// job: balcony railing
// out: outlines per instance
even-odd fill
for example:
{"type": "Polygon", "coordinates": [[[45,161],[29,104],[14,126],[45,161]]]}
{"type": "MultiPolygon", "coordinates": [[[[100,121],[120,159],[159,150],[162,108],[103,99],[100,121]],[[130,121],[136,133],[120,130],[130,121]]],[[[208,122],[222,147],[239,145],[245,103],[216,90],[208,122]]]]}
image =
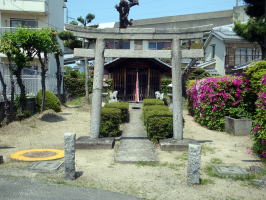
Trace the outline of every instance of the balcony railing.
{"type": "MultiPolygon", "coordinates": [[[[4,33],[9,32],[15,32],[17,28],[15,27],[0,27],[0,38],[4,33]]],[[[37,30],[42,28],[25,28],[28,29],[30,29],[37,30]]]]}
{"type": "Polygon", "coordinates": [[[4,0],[0,0],[0,11],[5,11],[24,12],[34,12],[46,14],[48,11],[48,4],[47,0],[7,0],[9,1],[4,0]]]}

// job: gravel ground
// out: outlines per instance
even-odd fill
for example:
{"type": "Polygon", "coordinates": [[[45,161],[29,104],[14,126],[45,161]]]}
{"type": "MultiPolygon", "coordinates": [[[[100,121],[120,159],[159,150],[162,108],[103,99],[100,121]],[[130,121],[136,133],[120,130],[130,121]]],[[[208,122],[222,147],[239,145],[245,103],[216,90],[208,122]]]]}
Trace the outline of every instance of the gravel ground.
{"type": "MultiPolygon", "coordinates": [[[[34,177],[52,181],[56,183],[67,184],[106,190],[134,195],[144,199],[155,200],[164,200],[183,199],[196,200],[200,199],[225,200],[240,200],[266,199],[266,190],[250,185],[248,180],[243,181],[213,177],[206,174],[205,170],[202,170],[202,178],[204,184],[197,186],[188,186],[186,183],[186,173],[187,155],[183,152],[161,152],[157,146],[157,151],[160,162],[156,164],[141,163],[135,164],[119,164],[114,162],[114,153],[116,149],[112,150],[77,150],[76,155],[76,163],[78,171],[83,171],[83,175],[75,181],[64,181],[62,171],[55,174],[35,174],[34,177]]],[[[81,108],[63,108],[63,111],[59,114],[64,120],[53,122],[47,122],[39,120],[37,115],[21,122],[14,122],[3,128],[0,128],[0,146],[11,146],[16,148],[0,149],[0,155],[4,155],[5,164],[0,166],[0,176],[6,170],[25,170],[29,163],[14,161],[9,158],[11,153],[21,150],[35,148],[52,148],[63,149],[63,136],[65,132],[73,132],[77,134],[77,137],[89,134],[89,121],[90,119],[89,108],[83,107],[81,108]]],[[[202,169],[206,168],[211,162],[222,163],[225,165],[236,165],[246,168],[252,165],[263,166],[258,162],[245,162],[242,160],[257,160],[258,158],[250,152],[251,142],[251,138],[247,136],[236,137],[223,132],[212,131],[200,126],[184,111],[185,122],[184,137],[201,140],[209,140],[213,142],[204,143],[202,154],[202,169]]],[[[28,176],[24,174],[20,173],[24,176],[28,176]]]]}

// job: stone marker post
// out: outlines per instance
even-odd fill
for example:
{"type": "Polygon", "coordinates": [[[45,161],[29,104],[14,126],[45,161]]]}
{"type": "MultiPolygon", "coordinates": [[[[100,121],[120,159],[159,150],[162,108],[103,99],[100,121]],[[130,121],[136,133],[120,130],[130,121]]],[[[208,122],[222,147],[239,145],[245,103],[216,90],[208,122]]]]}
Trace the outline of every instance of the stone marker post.
{"type": "Polygon", "coordinates": [[[100,125],[101,117],[102,96],[103,81],[104,71],[104,54],[105,44],[103,39],[98,39],[96,40],[95,57],[94,76],[93,81],[93,92],[92,96],[91,117],[91,124],[90,137],[93,138],[98,138],[99,136],[100,125]]]}
{"type": "Polygon", "coordinates": [[[187,176],[187,182],[189,185],[194,184],[200,184],[200,174],[201,156],[201,145],[195,144],[189,144],[188,159],[187,176]]]}
{"type": "Polygon", "coordinates": [[[174,139],[178,140],[182,140],[183,138],[183,119],[182,98],[182,82],[181,61],[181,55],[180,44],[180,40],[176,38],[172,40],[172,91],[173,111],[173,131],[174,139]]]}
{"type": "Polygon", "coordinates": [[[65,162],[64,160],[65,172],[65,179],[72,180],[73,180],[76,178],[75,161],[75,144],[76,134],[72,133],[65,133],[64,136],[64,141],[65,145],[64,150],[64,154],[65,162]]]}

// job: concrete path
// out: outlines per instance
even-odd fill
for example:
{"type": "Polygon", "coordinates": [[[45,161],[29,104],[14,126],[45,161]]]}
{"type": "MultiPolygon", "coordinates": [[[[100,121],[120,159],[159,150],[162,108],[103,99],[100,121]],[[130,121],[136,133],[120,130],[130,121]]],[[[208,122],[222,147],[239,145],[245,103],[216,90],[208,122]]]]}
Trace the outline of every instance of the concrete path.
{"type": "Polygon", "coordinates": [[[130,107],[130,122],[126,124],[125,125],[123,131],[122,137],[120,141],[120,145],[118,150],[115,155],[115,160],[116,162],[125,163],[131,163],[143,161],[148,162],[154,162],[158,161],[155,148],[153,143],[148,140],[146,131],[142,120],[141,119],[142,109],[132,109],[132,104],[130,107]]]}
{"type": "Polygon", "coordinates": [[[115,193],[101,190],[77,187],[60,185],[42,182],[37,180],[33,179],[18,177],[10,177],[0,176],[0,199],[3,200],[138,200],[138,198],[132,196],[115,193]]]}

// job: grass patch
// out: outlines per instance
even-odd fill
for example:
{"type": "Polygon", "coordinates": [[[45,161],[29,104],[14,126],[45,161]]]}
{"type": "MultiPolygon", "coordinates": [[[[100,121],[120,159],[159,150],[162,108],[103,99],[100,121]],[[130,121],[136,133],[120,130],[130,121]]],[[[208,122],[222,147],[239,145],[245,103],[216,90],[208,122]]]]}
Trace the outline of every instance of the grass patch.
{"type": "Polygon", "coordinates": [[[79,97],[75,98],[67,102],[66,101],[66,105],[73,106],[80,106],[82,102],[82,98],[84,97],[79,97]]]}
{"type": "Polygon", "coordinates": [[[200,178],[200,183],[201,185],[214,184],[215,182],[215,181],[211,179],[207,179],[206,177],[206,179],[202,178],[201,180],[200,178]]]}
{"type": "Polygon", "coordinates": [[[184,153],[181,154],[183,155],[175,157],[176,160],[187,161],[188,159],[188,152],[184,152],[184,153]]]}
{"type": "Polygon", "coordinates": [[[151,162],[139,161],[141,162],[137,162],[136,165],[140,167],[146,167],[144,166],[155,167],[166,167],[170,169],[176,170],[178,169],[180,165],[174,163],[164,162],[151,162]]]}
{"type": "Polygon", "coordinates": [[[211,158],[210,163],[216,165],[223,164],[223,161],[221,159],[217,158],[211,158]]]}
{"type": "Polygon", "coordinates": [[[208,153],[213,154],[215,153],[216,148],[215,147],[211,147],[206,145],[202,145],[202,150],[201,151],[204,156],[206,156],[208,153]]]}

